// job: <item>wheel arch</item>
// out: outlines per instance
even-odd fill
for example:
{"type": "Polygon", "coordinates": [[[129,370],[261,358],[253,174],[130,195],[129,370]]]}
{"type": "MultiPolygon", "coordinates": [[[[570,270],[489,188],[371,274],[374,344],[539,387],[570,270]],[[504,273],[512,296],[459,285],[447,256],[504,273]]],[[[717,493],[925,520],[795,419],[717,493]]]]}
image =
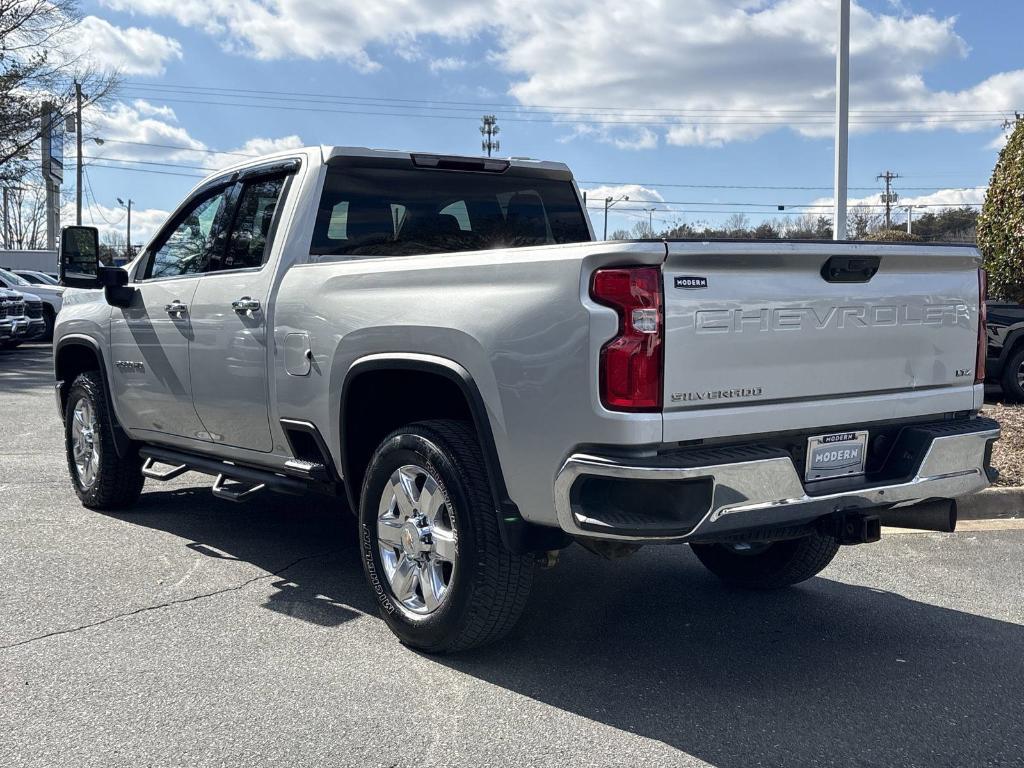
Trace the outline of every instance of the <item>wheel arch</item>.
{"type": "Polygon", "coordinates": [[[54,360],[55,386],[60,415],[63,420],[67,403],[68,390],[76,377],[83,372],[90,370],[97,370],[102,378],[107,409],[113,420],[112,430],[118,455],[123,458],[133,450],[133,443],[124,431],[118,419],[111,394],[109,378],[102,351],[97,341],[89,336],[79,335],[69,335],[61,338],[54,346],[54,360]]]}
{"type": "Polygon", "coordinates": [[[493,503],[505,545],[515,553],[564,546],[561,530],[543,528],[526,523],[507,490],[486,405],[472,376],[462,365],[448,358],[420,353],[384,353],[371,355],[358,360],[348,369],[342,386],[339,419],[340,462],[347,496],[353,510],[357,510],[362,482],[369,459],[382,438],[394,429],[409,421],[433,418],[467,418],[472,423],[481,447],[493,503]],[[373,418],[385,401],[391,405],[399,402],[400,406],[388,419],[373,418]]]}

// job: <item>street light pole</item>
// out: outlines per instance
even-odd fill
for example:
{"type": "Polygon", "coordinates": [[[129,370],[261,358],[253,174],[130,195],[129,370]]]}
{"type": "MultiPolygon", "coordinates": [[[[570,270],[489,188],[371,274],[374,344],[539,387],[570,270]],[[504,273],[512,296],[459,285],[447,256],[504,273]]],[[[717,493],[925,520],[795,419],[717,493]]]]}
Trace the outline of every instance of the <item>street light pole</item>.
{"type": "Polygon", "coordinates": [[[127,239],[126,248],[126,258],[130,261],[133,255],[131,241],[131,215],[132,205],[134,201],[128,198],[126,202],[119,198],[117,198],[118,203],[127,208],[127,231],[126,235],[127,239]]]}
{"type": "Polygon", "coordinates": [[[607,240],[608,210],[617,203],[623,201],[628,201],[629,199],[628,195],[624,195],[618,198],[614,198],[610,196],[605,197],[604,202],[604,231],[603,240],[607,240]]]}
{"type": "Polygon", "coordinates": [[[846,239],[847,227],[848,140],[849,101],[850,0],[838,0],[839,4],[838,34],[836,66],[835,162],[834,193],[835,201],[833,235],[834,240],[846,239]]]}

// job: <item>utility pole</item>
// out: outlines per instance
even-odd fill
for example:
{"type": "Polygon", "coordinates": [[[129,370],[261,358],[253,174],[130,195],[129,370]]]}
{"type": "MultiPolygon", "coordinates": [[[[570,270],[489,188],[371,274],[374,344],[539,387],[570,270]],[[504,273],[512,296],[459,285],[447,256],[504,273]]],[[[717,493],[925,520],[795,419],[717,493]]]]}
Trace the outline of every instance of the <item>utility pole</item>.
{"type": "Polygon", "coordinates": [[[83,172],[83,157],[82,142],[83,138],[82,121],[82,93],[81,84],[76,81],[75,86],[76,109],[75,124],[77,155],[76,180],[76,225],[82,226],[83,172]]]}
{"type": "Polygon", "coordinates": [[[839,0],[838,35],[836,61],[835,160],[834,190],[835,206],[834,210],[833,235],[834,240],[845,240],[847,231],[848,155],[850,27],[850,0],[839,0]]]}
{"type": "Polygon", "coordinates": [[[898,202],[898,194],[891,191],[891,183],[900,176],[890,171],[886,171],[882,174],[879,174],[876,179],[885,181],[886,189],[885,193],[881,196],[881,202],[885,204],[885,230],[891,229],[891,214],[892,206],[898,202]]]}
{"type": "Polygon", "coordinates": [[[496,117],[494,114],[481,116],[482,124],[479,129],[483,138],[482,143],[482,150],[486,152],[488,157],[500,149],[500,143],[495,137],[499,134],[500,130],[496,117]]]}
{"type": "Polygon", "coordinates": [[[617,203],[623,201],[628,201],[629,199],[628,195],[624,195],[618,198],[614,198],[610,196],[605,197],[604,202],[604,231],[603,240],[607,240],[608,210],[617,203]]]}
{"type": "Polygon", "coordinates": [[[120,198],[116,198],[119,204],[127,208],[126,258],[130,261],[133,256],[131,241],[131,211],[134,200],[128,198],[126,202],[120,198]]]}

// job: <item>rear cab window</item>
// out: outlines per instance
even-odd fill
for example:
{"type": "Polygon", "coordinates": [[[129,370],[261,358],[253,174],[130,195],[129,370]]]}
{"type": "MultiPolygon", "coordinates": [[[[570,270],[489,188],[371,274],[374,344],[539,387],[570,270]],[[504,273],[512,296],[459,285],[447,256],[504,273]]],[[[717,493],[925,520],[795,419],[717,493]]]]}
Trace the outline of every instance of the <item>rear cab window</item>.
{"type": "Polygon", "coordinates": [[[511,166],[500,172],[460,168],[456,170],[417,166],[411,159],[343,158],[330,161],[315,223],[310,250],[313,256],[395,256],[584,242],[591,240],[586,219],[569,173],[511,166]]]}

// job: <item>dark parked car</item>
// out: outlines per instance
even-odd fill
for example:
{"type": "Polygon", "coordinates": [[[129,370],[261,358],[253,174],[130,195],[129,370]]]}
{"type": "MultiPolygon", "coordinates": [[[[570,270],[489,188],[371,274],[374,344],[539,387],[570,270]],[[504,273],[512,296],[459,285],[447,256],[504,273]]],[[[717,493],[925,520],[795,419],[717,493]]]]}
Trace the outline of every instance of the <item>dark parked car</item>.
{"type": "Polygon", "coordinates": [[[986,380],[1000,385],[1006,398],[1018,402],[1024,402],[1024,305],[990,300],[987,304],[987,343],[986,380]]]}

